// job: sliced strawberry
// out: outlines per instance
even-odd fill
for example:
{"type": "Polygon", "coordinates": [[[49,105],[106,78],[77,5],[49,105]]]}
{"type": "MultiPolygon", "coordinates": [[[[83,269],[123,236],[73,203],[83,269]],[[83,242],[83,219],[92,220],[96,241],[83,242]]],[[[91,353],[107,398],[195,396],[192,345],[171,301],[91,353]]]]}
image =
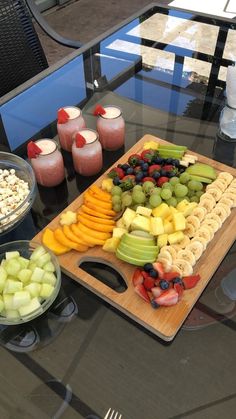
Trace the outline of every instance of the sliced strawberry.
{"type": "Polygon", "coordinates": [[[154,286],[154,278],[153,278],[150,276],[149,276],[145,278],[143,284],[146,290],[150,291],[152,287],[153,288],[154,286]]]}
{"type": "Polygon", "coordinates": [[[161,169],[161,165],[155,164],[150,166],[149,167],[148,172],[149,176],[151,176],[155,173],[160,171],[161,169]]]}
{"type": "Polygon", "coordinates": [[[86,145],[86,141],[85,139],[81,134],[77,133],[75,137],[75,143],[77,148],[81,148],[84,147],[85,143],[86,145]]]}
{"type": "Polygon", "coordinates": [[[159,262],[155,262],[153,263],[153,267],[158,273],[158,275],[159,279],[163,279],[164,277],[164,269],[161,263],[159,262]]]}
{"type": "Polygon", "coordinates": [[[143,299],[147,302],[150,302],[150,299],[148,294],[146,290],[143,285],[144,284],[137,284],[134,288],[135,292],[143,299]]]}
{"type": "Polygon", "coordinates": [[[173,170],[176,168],[172,165],[164,165],[162,168],[162,170],[168,171],[168,172],[173,170]]]}
{"type": "Polygon", "coordinates": [[[58,124],[63,124],[67,122],[68,122],[69,118],[69,114],[64,110],[66,109],[60,108],[58,111],[57,115],[58,119],[58,124]]]}
{"type": "Polygon", "coordinates": [[[141,269],[137,268],[136,268],[133,274],[132,281],[134,288],[137,285],[142,284],[144,280],[144,279],[141,269]]]}
{"type": "Polygon", "coordinates": [[[106,112],[104,108],[100,105],[99,104],[97,105],[96,106],[94,110],[93,113],[94,116],[104,115],[106,112]]]}
{"type": "Polygon", "coordinates": [[[158,180],[157,182],[157,186],[161,187],[164,183],[169,182],[169,178],[165,176],[161,176],[158,180]]]}
{"type": "Polygon", "coordinates": [[[185,289],[189,289],[194,288],[200,279],[200,275],[198,273],[197,275],[187,276],[182,278],[182,279],[184,286],[185,289]]]}
{"type": "Polygon", "coordinates": [[[154,182],[152,183],[156,184],[156,181],[151,177],[147,176],[142,179],[142,183],[146,182],[147,181],[154,182]]]}
{"type": "Polygon", "coordinates": [[[177,277],[179,277],[179,273],[177,272],[165,272],[163,278],[164,279],[168,281],[170,281],[177,277]]]}
{"type": "Polygon", "coordinates": [[[179,283],[174,283],[173,286],[174,290],[176,290],[179,296],[179,300],[181,298],[184,291],[183,285],[182,285],[179,283]]]}
{"type": "Polygon", "coordinates": [[[177,291],[173,288],[172,288],[165,291],[158,297],[154,298],[151,302],[153,308],[157,308],[160,306],[170,306],[174,305],[178,302],[179,296],[177,291]]]}
{"type": "Polygon", "coordinates": [[[164,291],[158,286],[154,286],[156,287],[151,288],[151,292],[154,298],[159,297],[164,291]]]}
{"type": "Polygon", "coordinates": [[[42,149],[41,148],[37,146],[37,144],[32,141],[30,141],[27,145],[27,154],[29,159],[36,158],[42,151],[42,149]]]}

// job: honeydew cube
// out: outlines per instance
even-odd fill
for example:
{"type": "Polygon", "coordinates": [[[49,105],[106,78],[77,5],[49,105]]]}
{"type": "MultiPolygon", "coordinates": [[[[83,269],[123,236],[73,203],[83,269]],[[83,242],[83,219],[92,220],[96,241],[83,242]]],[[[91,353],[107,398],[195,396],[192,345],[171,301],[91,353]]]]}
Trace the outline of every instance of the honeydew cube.
{"type": "Polygon", "coordinates": [[[45,283],[49,284],[53,286],[55,286],[56,282],[56,277],[53,273],[49,272],[45,272],[43,277],[42,282],[45,283]]]}
{"type": "Polygon", "coordinates": [[[7,263],[6,259],[2,259],[1,263],[1,267],[4,267],[5,268],[7,263]]]}
{"type": "Polygon", "coordinates": [[[31,297],[30,292],[26,290],[27,291],[24,290],[16,292],[15,293],[13,296],[13,299],[12,304],[14,309],[18,309],[19,307],[27,305],[30,303],[31,297]]]}
{"type": "Polygon", "coordinates": [[[21,256],[17,259],[20,264],[22,269],[24,269],[28,268],[29,262],[30,262],[29,259],[24,258],[24,257],[21,256]]]}
{"type": "Polygon", "coordinates": [[[36,267],[37,267],[37,263],[33,261],[30,261],[29,266],[28,264],[28,269],[29,269],[33,272],[36,267]]]}
{"type": "Polygon", "coordinates": [[[116,237],[112,237],[108,239],[107,239],[104,244],[102,248],[103,248],[103,250],[108,252],[115,253],[118,246],[120,242],[120,238],[116,237]]]}
{"type": "Polygon", "coordinates": [[[21,269],[19,273],[17,274],[17,278],[23,283],[25,284],[29,282],[32,275],[32,271],[29,269],[21,269]]]}
{"type": "Polygon", "coordinates": [[[122,217],[126,229],[130,229],[128,228],[130,227],[132,222],[136,216],[136,212],[133,210],[129,208],[126,208],[122,217]]]}
{"type": "Polygon", "coordinates": [[[31,298],[38,297],[40,293],[41,288],[41,284],[36,282],[34,284],[33,282],[29,284],[24,287],[24,290],[29,292],[31,297],[31,298]]]}
{"type": "Polygon", "coordinates": [[[164,224],[163,222],[164,228],[164,233],[169,234],[174,233],[175,230],[174,229],[173,223],[169,221],[164,220],[164,224]]]}
{"type": "Polygon", "coordinates": [[[24,316],[28,315],[37,310],[42,311],[44,311],[43,310],[39,301],[37,297],[35,297],[26,305],[19,308],[19,312],[21,316],[24,316]]]}
{"type": "Polygon", "coordinates": [[[148,217],[150,217],[152,213],[152,209],[150,208],[145,207],[141,206],[138,206],[136,210],[136,214],[138,214],[148,217]]]}
{"type": "Polygon", "coordinates": [[[157,239],[157,244],[159,248],[160,248],[167,245],[168,241],[168,234],[164,234],[166,233],[159,235],[157,239]]]}
{"type": "Polygon", "coordinates": [[[1,313],[5,306],[4,307],[4,303],[2,297],[0,297],[0,313],[1,313]]]}
{"type": "Polygon", "coordinates": [[[178,231],[174,233],[168,235],[168,241],[170,245],[173,244],[175,244],[181,241],[184,237],[184,233],[182,231],[178,231]]]}
{"type": "Polygon", "coordinates": [[[15,319],[15,320],[19,318],[20,317],[19,314],[18,310],[13,309],[9,309],[5,311],[5,317],[9,319],[15,319]]]}
{"type": "Polygon", "coordinates": [[[43,269],[45,270],[43,271],[54,272],[55,272],[55,268],[54,264],[50,261],[51,262],[47,262],[44,266],[43,269]]]}
{"type": "Polygon", "coordinates": [[[53,292],[54,291],[54,287],[52,285],[45,283],[44,282],[41,286],[41,288],[39,296],[43,298],[49,298],[53,292]]]}
{"type": "Polygon", "coordinates": [[[51,255],[47,252],[38,259],[37,260],[36,262],[38,267],[42,268],[47,262],[51,261],[51,255]]]}
{"type": "Polygon", "coordinates": [[[113,234],[112,232],[113,237],[120,238],[127,232],[127,229],[123,228],[115,227],[113,230],[113,234]]]}
{"type": "Polygon", "coordinates": [[[3,297],[4,306],[5,310],[12,309],[13,309],[13,295],[11,294],[4,294],[3,297]]]}
{"type": "Polygon", "coordinates": [[[45,272],[42,268],[36,267],[33,271],[31,278],[31,281],[34,282],[39,282],[41,283],[45,272]]]}
{"type": "Polygon", "coordinates": [[[121,217],[118,221],[117,219],[116,225],[117,227],[122,228],[126,228],[123,218],[121,217]]]}
{"type": "Polygon", "coordinates": [[[7,274],[12,276],[16,276],[19,271],[20,271],[21,267],[21,266],[17,259],[13,258],[10,258],[7,262],[5,268],[7,272],[7,274]]]}
{"type": "Polygon", "coordinates": [[[23,285],[22,282],[10,279],[7,279],[5,283],[4,290],[4,294],[13,294],[18,291],[21,291],[23,289],[23,285]]]}
{"type": "Polygon", "coordinates": [[[171,214],[171,211],[169,207],[166,203],[161,203],[159,206],[153,209],[152,208],[152,212],[153,216],[160,217],[163,219],[164,219],[169,215],[171,214]]]}
{"type": "Polygon", "coordinates": [[[42,257],[45,253],[47,253],[46,249],[42,246],[38,246],[32,253],[30,257],[30,260],[35,261],[36,261],[42,257]]]}
{"type": "Polygon", "coordinates": [[[164,230],[163,221],[161,217],[150,217],[151,234],[154,234],[152,235],[157,236],[161,234],[164,234],[164,230]]]}
{"type": "Polygon", "coordinates": [[[6,279],[7,279],[7,273],[5,269],[1,266],[0,267],[0,291],[1,293],[4,288],[6,279]]]}
{"type": "Polygon", "coordinates": [[[19,251],[9,251],[11,252],[6,252],[5,255],[6,260],[9,260],[14,258],[18,258],[20,255],[19,251]]]}
{"type": "Polygon", "coordinates": [[[184,216],[183,213],[179,212],[178,212],[173,215],[173,223],[175,231],[184,230],[186,227],[186,221],[184,216]]]}
{"type": "Polygon", "coordinates": [[[150,218],[148,218],[144,216],[137,214],[139,215],[136,215],[131,224],[131,229],[134,230],[139,230],[143,231],[150,232],[151,227],[150,222],[150,218]]]}
{"type": "Polygon", "coordinates": [[[194,208],[196,208],[198,204],[195,202],[191,202],[187,204],[185,208],[182,212],[184,216],[185,217],[189,216],[189,214],[190,216],[194,208]]]}

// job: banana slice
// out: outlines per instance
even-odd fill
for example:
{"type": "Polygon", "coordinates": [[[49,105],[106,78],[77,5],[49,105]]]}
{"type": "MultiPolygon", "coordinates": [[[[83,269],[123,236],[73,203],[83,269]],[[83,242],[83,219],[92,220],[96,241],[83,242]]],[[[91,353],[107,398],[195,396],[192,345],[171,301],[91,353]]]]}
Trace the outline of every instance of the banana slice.
{"type": "Polygon", "coordinates": [[[207,214],[207,212],[206,208],[197,206],[192,212],[191,215],[197,217],[199,220],[201,222],[207,214]]]}
{"type": "Polygon", "coordinates": [[[210,193],[210,191],[215,190],[217,189],[215,188],[211,188],[213,189],[210,189],[202,195],[201,194],[200,201],[201,203],[204,199],[208,199],[211,200],[214,204],[214,205],[216,204],[216,200],[213,195],[214,194],[210,193]]]}
{"type": "Polygon", "coordinates": [[[209,241],[209,239],[208,241],[205,237],[196,235],[193,239],[192,237],[191,243],[194,243],[196,241],[202,243],[203,247],[203,251],[205,250],[209,241]]]}
{"type": "MultiPolygon", "coordinates": [[[[206,218],[201,225],[201,226],[205,226],[210,227],[213,231],[214,234],[219,228],[219,224],[214,219],[206,218]]],[[[215,213],[214,215],[216,215],[215,213]]]]}
{"type": "Polygon", "coordinates": [[[229,186],[226,191],[228,193],[233,193],[231,194],[235,195],[235,199],[236,197],[236,188],[233,187],[229,185],[229,186]]]}
{"type": "Polygon", "coordinates": [[[234,194],[231,192],[227,192],[227,189],[222,196],[223,197],[231,199],[233,202],[233,206],[231,207],[235,207],[236,205],[236,201],[235,194],[234,194]]]}
{"type": "Polygon", "coordinates": [[[175,266],[177,265],[173,264],[171,270],[173,272],[178,272],[180,276],[182,276],[182,272],[180,268],[178,267],[180,266],[175,266]]]}
{"type": "Polygon", "coordinates": [[[219,204],[223,203],[224,204],[228,206],[230,208],[232,208],[234,204],[234,203],[233,199],[231,199],[227,197],[224,196],[226,195],[222,195],[222,198],[219,200],[219,204]]]}
{"type": "Polygon", "coordinates": [[[226,212],[228,218],[229,215],[230,217],[231,212],[230,208],[225,204],[221,203],[222,204],[217,204],[218,207],[223,207],[226,212]]]}
{"type": "Polygon", "coordinates": [[[181,248],[179,244],[175,244],[170,246],[176,250],[176,254],[180,249],[181,251],[181,248]]]}
{"type": "Polygon", "coordinates": [[[192,215],[191,215],[186,218],[187,224],[192,224],[195,230],[196,231],[200,226],[200,221],[196,216],[192,215]]]}
{"type": "Polygon", "coordinates": [[[166,258],[165,257],[161,257],[161,255],[159,255],[157,260],[163,265],[163,268],[165,272],[169,272],[170,271],[172,267],[172,263],[166,258]]]}
{"type": "Polygon", "coordinates": [[[175,266],[181,271],[181,275],[183,276],[187,276],[192,275],[193,271],[193,269],[191,265],[188,261],[181,259],[176,259],[174,265],[175,266]]]}
{"type": "Polygon", "coordinates": [[[220,218],[217,214],[210,212],[212,213],[208,213],[205,218],[206,221],[208,219],[216,221],[218,225],[218,229],[221,228],[222,224],[222,222],[220,218]]]}
{"type": "Polygon", "coordinates": [[[164,253],[165,256],[167,252],[168,253],[169,253],[172,259],[172,261],[176,258],[177,252],[173,247],[174,246],[168,245],[161,247],[160,254],[162,258],[164,253]]]}
{"type": "Polygon", "coordinates": [[[228,185],[226,181],[223,179],[222,178],[220,179],[216,178],[218,179],[211,184],[207,186],[206,190],[213,188],[211,187],[219,189],[223,192],[224,192],[228,185]]]}
{"type": "Polygon", "coordinates": [[[187,247],[186,246],[190,243],[190,238],[186,235],[184,235],[184,237],[179,243],[178,241],[178,245],[183,249],[187,247]]]}
{"type": "Polygon", "coordinates": [[[196,262],[196,259],[194,255],[190,250],[186,248],[178,252],[177,256],[177,260],[180,259],[182,259],[190,263],[191,266],[194,266],[196,262]]]}
{"type": "Polygon", "coordinates": [[[230,184],[230,186],[236,188],[236,178],[234,178],[230,184]]]}
{"type": "Polygon", "coordinates": [[[211,212],[213,209],[215,205],[215,203],[210,199],[206,198],[204,199],[199,203],[199,207],[203,207],[208,211],[206,212],[211,212]]]}
{"type": "MultiPolygon", "coordinates": [[[[208,190],[206,194],[204,194],[208,199],[210,198],[209,195],[211,195],[214,199],[215,202],[219,201],[219,200],[221,197],[223,192],[220,189],[216,188],[212,188],[208,190]]],[[[200,200],[201,202],[201,199],[200,200]]]]}
{"type": "Polygon", "coordinates": [[[161,258],[165,258],[166,259],[172,264],[172,256],[170,252],[166,250],[162,250],[162,248],[160,253],[161,254],[159,254],[161,258]]]}
{"type": "Polygon", "coordinates": [[[192,238],[194,235],[196,231],[196,230],[193,225],[187,222],[186,225],[186,229],[185,227],[184,234],[186,235],[190,238],[192,238]]]}
{"type": "Polygon", "coordinates": [[[186,250],[189,250],[194,256],[196,261],[200,258],[204,250],[204,246],[202,242],[195,240],[196,241],[192,241],[188,246],[187,244],[186,250]]]}
{"type": "Polygon", "coordinates": [[[223,223],[227,217],[227,213],[223,206],[222,205],[224,204],[217,204],[215,208],[211,211],[216,214],[220,217],[220,218],[222,222],[223,223]]]}
{"type": "Polygon", "coordinates": [[[224,179],[227,183],[228,185],[232,182],[233,178],[233,177],[230,173],[226,172],[220,172],[217,179],[219,178],[220,179],[224,179]]]}
{"type": "Polygon", "coordinates": [[[206,238],[206,241],[207,239],[209,243],[212,239],[214,235],[214,233],[208,228],[210,227],[204,226],[202,227],[200,227],[199,231],[198,229],[198,234],[197,234],[198,236],[206,238]]]}

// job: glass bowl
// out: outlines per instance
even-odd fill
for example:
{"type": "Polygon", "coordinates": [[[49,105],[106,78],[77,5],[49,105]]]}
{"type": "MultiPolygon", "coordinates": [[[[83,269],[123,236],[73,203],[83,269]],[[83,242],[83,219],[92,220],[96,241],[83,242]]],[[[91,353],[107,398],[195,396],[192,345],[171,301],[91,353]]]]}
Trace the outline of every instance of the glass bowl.
{"type": "MultiPolygon", "coordinates": [[[[3,204],[3,198],[0,202],[0,235],[7,233],[18,225],[22,221],[25,216],[30,210],[34,201],[36,194],[36,182],[34,173],[32,167],[22,158],[16,155],[10,153],[4,152],[0,152],[0,169],[5,170],[9,170],[14,169],[15,173],[18,178],[23,180],[28,183],[29,191],[28,195],[24,199],[24,200],[17,205],[12,211],[5,215],[1,214],[1,208],[6,206],[6,200],[3,204]]],[[[1,178],[0,180],[0,196],[3,196],[5,188],[13,188],[8,185],[3,186],[1,178]]],[[[1,177],[1,171],[0,173],[0,179],[1,177]]]]}
{"type": "MultiPolygon", "coordinates": [[[[32,320],[41,315],[50,307],[56,298],[59,292],[61,285],[61,271],[59,263],[57,258],[47,247],[43,246],[39,243],[31,241],[23,240],[18,241],[11,242],[1,245],[0,246],[0,264],[2,264],[2,260],[5,259],[5,253],[7,252],[18,251],[22,257],[29,259],[35,248],[39,246],[43,247],[49,253],[51,257],[51,261],[54,265],[55,269],[54,275],[56,276],[56,282],[52,293],[49,298],[43,299],[41,301],[41,305],[39,308],[24,316],[20,316],[16,318],[7,317],[0,312],[0,325],[13,325],[22,324],[32,320]]],[[[0,294],[0,300],[2,295],[3,291],[0,294]]]]}

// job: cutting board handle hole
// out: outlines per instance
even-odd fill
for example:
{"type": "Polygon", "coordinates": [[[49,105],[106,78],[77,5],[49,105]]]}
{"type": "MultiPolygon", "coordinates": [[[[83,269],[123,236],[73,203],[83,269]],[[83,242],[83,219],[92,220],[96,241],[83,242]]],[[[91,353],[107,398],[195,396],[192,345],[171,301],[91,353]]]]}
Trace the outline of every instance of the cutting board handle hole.
{"type": "Polygon", "coordinates": [[[80,269],[81,269],[88,273],[118,293],[122,293],[126,291],[127,285],[125,280],[121,273],[117,271],[117,269],[102,259],[85,257],[80,260],[78,265],[80,269]]]}

